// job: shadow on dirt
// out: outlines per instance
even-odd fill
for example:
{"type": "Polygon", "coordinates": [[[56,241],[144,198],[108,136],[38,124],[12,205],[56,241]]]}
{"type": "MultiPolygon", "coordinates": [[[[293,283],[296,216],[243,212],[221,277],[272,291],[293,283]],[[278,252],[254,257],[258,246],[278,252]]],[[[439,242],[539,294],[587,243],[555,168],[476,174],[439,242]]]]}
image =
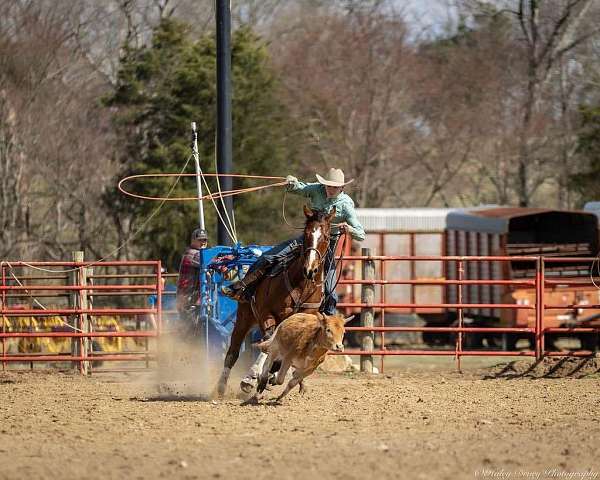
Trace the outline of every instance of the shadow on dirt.
{"type": "Polygon", "coordinates": [[[521,378],[536,379],[561,378],[573,378],[600,377],[600,359],[594,356],[574,358],[576,357],[545,358],[537,361],[519,360],[495,366],[490,369],[490,373],[486,374],[483,378],[487,380],[490,379],[517,379],[521,378]]]}
{"type": "Polygon", "coordinates": [[[270,399],[262,398],[257,398],[254,396],[251,397],[241,402],[240,406],[257,406],[278,407],[283,406],[283,401],[278,401],[276,397],[270,399]]]}

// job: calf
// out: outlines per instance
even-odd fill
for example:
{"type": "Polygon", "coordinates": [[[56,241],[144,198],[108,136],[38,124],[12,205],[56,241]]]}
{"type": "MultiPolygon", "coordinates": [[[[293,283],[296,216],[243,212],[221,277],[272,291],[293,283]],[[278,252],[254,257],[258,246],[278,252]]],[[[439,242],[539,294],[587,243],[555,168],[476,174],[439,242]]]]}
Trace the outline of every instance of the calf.
{"type": "Polygon", "coordinates": [[[343,352],[343,338],[345,331],[344,324],[354,317],[345,318],[340,315],[327,316],[320,313],[315,314],[297,313],[284,320],[276,329],[273,335],[267,340],[257,344],[258,348],[268,355],[261,373],[257,390],[257,395],[263,392],[267,384],[271,367],[275,361],[280,361],[281,365],[276,378],[276,383],[280,385],[284,383],[286,374],[290,367],[294,367],[293,377],[288,383],[285,389],[277,399],[278,402],[293,388],[299,384],[301,393],[304,391],[303,379],[312,373],[324,360],[328,350],[343,352]]]}

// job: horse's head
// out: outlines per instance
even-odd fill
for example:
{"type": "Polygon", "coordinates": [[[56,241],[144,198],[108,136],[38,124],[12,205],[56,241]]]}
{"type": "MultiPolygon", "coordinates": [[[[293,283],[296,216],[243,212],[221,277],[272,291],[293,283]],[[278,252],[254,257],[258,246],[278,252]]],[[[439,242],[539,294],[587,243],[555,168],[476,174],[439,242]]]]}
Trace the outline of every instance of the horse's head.
{"type": "Polygon", "coordinates": [[[331,231],[331,220],[335,217],[336,211],[335,206],[329,214],[319,211],[314,211],[304,205],[304,213],[306,217],[306,225],[304,231],[304,248],[303,252],[304,258],[303,272],[306,279],[314,280],[325,259],[329,243],[331,231]]]}

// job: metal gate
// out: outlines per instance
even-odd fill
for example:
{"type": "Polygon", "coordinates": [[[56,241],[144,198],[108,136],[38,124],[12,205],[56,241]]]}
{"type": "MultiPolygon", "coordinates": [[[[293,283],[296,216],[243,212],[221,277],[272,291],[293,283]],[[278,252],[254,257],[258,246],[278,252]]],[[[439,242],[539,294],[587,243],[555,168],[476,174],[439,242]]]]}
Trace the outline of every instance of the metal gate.
{"type": "MultiPolygon", "coordinates": [[[[347,331],[364,333],[360,349],[345,350],[344,355],[360,355],[362,370],[372,371],[373,357],[379,356],[382,370],[386,356],[407,355],[454,356],[459,366],[463,356],[505,356],[542,358],[546,356],[586,356],[596,354],[600,329],[600,315],[593,312],[600,309],[600,292],[592,299],[548,303],[544,298],[557,286],[580,289],[600,283],[592,274],[587,280],[546,276],[546,266],[573,261],[595,263],[595,258],[565,258],[481,256],[374,256],[365,248],[362,256],[344,257],[345,264],[360,263],[361,279],[341,279],[341,288],[356,286],[360,289],[361,300],[341,301],[338,308],[359,311],[360,326],[348,327],[347,331]],[[438,327],[386,325],[386,312],[400,310],[415,311],[436,309],[456,313],[456,325],[438,327]],[[456,301],[443,301],[429,304],[413,300],[403,303],[387,301],[386,290],[395,285],[452,287],[456,293],[456,301]],[[452,348],[390,349],[386,347],[385,335],[392,332],[448,333],[456,339],[452,348]],[[504,350],[493,348],[468,349],[464,343],[465,335],[473,333],[530,335],[533,348],[504,350]],[[440,262],[444,273],[454,268],[457,278],[414,278],[414,272],[406,278],[386,278],[388,264],[399,262],[440,262]],[[473,302],[474,295],[465,300],[466,289],[486,285],[531,289],[531,301],[473,302]],[[532,278],[519,279],[493,278],[472,278],[467,272],[482,272],[481,268],[468,269],[468,265],[483,262],[500,265],[515,261],[531,263],[532,278]],[[518,326],[476,327],[468,326],[465,321],[469,312],[487,310],[523,313],[530,323],[518,326]],[[589,335],[591,348],[576,350],[551,350],[545,341],[550,335],[589,335]],[[592,311],[589,323],[564,326],[547,325],[548,311],[592,311]],[[375,348],[375,335],[380,338],[380,347],[375,348]]],[[[97,264],[74,261],[70,262],[2,262],[0,292],[1,344],[0,361],[5,369],[8,363],[47,363],[66,362],[67,367],[77,366],[82,373],[89,373],[98,362],[142,362],[146,368],[157,359],[157,341],[163,328],[163,277],[160,261],[104,262],[97,264]]],[[[177,276],[170,273],[169,280],[177,276]]]]}
{"type": "MultiPolygon", "coordinates": [[[[547,277],[545,273],[547,265],[574,262],[588,262],[592,273],[593,265],[599,261],[595,258],[547,258],[535,256],[382,256],[370,255],[370,249],[363,249],[363,256],[345,257],[345,261],[357,261],[361,263],[362,278],[341,280],[341,285],[361,285],[361,301],[340,302],[337,307],[348,309],[360,309],[361,327],[347,327],[347,331],[365,332],[360,350],[346,350],[343,355],[361,355],[361,370],[371,370],[373,356],[381,356],[381,370],[386,356],[405,355],[428,355],[455,356],[459,370],[461,357],[468,356],[516,356],[534,357],[539,360],[545,356],[588,356],[596,354],[600,329],[600,313],[597,317],[598,322],[585,326],[552,327],[547,325],[546,314],[552,310],[600,310],[600,290],[595,289],[600,280],[591,274],[588,279],[578,279],[547,277]],[[386,288],[393,285],[431,285],[452,286],[456,291],[456,301],[452,303],[435,303],[429,304],[417,302],[395,303],[386,300],[386,288]],[[385,326],[385,313],[395,309],[413,311],[437,309],[456,311],[457,325],[440,327],[385,326]],[[455,336],[454,348],[444,349],[386,349],[385,332],[416,332],[449,333],[455,336]],[[477,349],[472,351],[463,347],[464,336],[469,333],[528,334],[533,337],[533,348],[524,350],[477,349]],[[510,288],[523,287],[532,289],[534,296],[533,302],[477,303],[463,300],[467,288],[484,285],[502,285],[510,288]],[[527,311],[535,318],[528,326],[484,327],[465,327],[465,311],[484,310],[527,311]],[[445,273],[453,267],[458,274],[456,279],[438,278],[386,278],[386,265],[394,262],[441,262],[445,273]],[[469,264],[476,264],[480,262],[502,263],[515,262],[531,262],[532,278],[524,279],[489,278],[466,278],[469,264]],[[545,296],[549,290],[559,285],[579,288],[594,286],[595,299],[571,303],[546,303],[545,296]],[[546,348],[545,338],[551,334],[590,334],[594,347],[586,350],[553,350],[546,348]],[[380,349],[374,349],[374,337],[377,332],[381,336],[380,349]],[[379,326],[374,323],[375,313],[379,313],[379,326]]],[[[470,269],[478,273],[482,269],[470,269]]],[[[506,272],[506,267],[498,270],[506,272]]]]}
{"type": "Polygon", "coordinates": [[[119,261],[94,264],[81,261],[67,262],[2,262],[0,292],[1,345],[0,358],[3,368],[9,363],[29,363],[31,369],[35,363],[69,362],[85,374],[101,362],[123,361],[128,362],[142,362],[147,366],[156,359],[155,349],[149,343],[160,335],[162,324],[162,292],[161,263],[157,261],[119,261]],[[148,298],[154,298],[153,306],[149,306],[148,298]]]}

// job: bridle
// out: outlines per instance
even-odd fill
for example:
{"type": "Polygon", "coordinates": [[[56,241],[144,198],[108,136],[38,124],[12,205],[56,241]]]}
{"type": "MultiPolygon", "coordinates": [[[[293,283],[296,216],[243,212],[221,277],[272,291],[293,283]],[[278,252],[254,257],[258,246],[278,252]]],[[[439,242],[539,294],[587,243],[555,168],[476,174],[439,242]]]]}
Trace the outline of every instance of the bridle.
{"type": "Polygon", "coordinates": [[[319,260],[319,265],[321,265],[322,264],[324,260],[324,256],[317,248],[313,247],[309,247],[304,249],[302,255],[304,256],[311,251],[315,251],[317,253],[319,260]]]}
{"type": "MultiPolygon", "coordinates": [[[[302,247],[302,256],[305,257],[311,251],[317,252],[318,260],[318,266],[321,267],[325,260],[325,254],[321,253],[318,248],[312,247],[306,247],[304,241],[302,247]]],[[[324,235],[323,243],[326,242],[327,248],[325,253],[327,253],[329,246],[331,235],[324,235]]]]}
{"type": "MultiPolygon", "coordinates": [[[[291,284],[287,269],[284,269],[283,274],[284,281],[289,294],[293,301],[293,309],[295,313],[301,308],[307,308],[316,309],[320,308],[323,299],[322,295],[318,302],[307,303],[306,300],[315,292],[309,288],[308,296],[303,299],[304,288],[302,292],[297,292],[291,284]]],[[[331,233],[323,236],[322,242],[327,244],[327,248],[324,254],[317,247],[306,247],[304,241],[302,244],[302,252],[299,258],[306,258],[306,255],[312,251],[316,252],[318,259],[318,268],[322,270],[323,266],[330,248],[331,233]]],[[[310,279],[312,284],[316,284],[318,280],[314,277],[310,279]]],[[[323,280],[317,285],[323,287],[324,283],[323,280]]]]}

